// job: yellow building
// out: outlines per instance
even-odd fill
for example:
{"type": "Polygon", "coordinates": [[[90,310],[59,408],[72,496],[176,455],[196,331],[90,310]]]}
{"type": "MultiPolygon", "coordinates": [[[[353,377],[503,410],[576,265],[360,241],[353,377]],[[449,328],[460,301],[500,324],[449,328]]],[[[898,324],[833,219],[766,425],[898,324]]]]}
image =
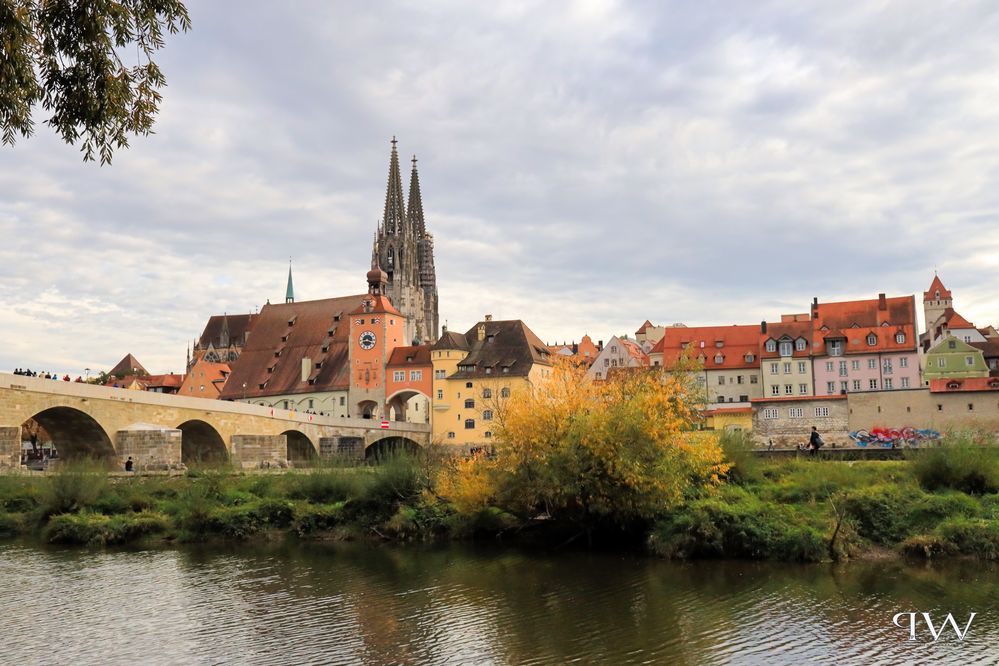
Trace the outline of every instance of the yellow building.
{"type": "Polygon", "coordinates": [[[432,392],[432,429],[434,442],[466,449],[491,445],[497,410],[504,400],[533,384],[548,379],[552,368],[549,349],[521,320],[494,321],[488,316],[464,334],[446,331],[432,348],[431,353],[434,374],[432,392]]]}
{"type": "Polygon", "coordinates": [[[706,429],[720,431],[751,431],[753,422],[753,407],[719,407],[713,409],[709,409],[704,412],[706,429]]]}

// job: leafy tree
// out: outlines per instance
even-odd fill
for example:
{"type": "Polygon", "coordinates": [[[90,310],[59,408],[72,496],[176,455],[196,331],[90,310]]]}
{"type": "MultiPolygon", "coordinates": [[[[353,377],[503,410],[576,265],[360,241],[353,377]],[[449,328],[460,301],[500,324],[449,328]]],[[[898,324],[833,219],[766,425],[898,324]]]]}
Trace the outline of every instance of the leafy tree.
{"type": "Polygon", "coordinates": [[[660,367],[613,373],[607,381],[587,381],[584,368],[558,363],[547,381],[515,394],[497,407],[496,456],[458,461],[444,473],[438,484],[438,493],[453,503],[458,511],[469,514],[492,505],[525,519],[542,517],[576,525],[586,530],[603,525],[628,525],[654,518],[680,503],[691,492],[713,484],[728,470],[716,438],[694,432],[704,400],[693,375],[686,366],[668,370],[660,367]]]}
{"type": "Polygon", "coordinates": [[[164,45],[164,31],[173,34],[191,29],[187,8],[178,0],[0,0],[0,128],[3,144],[14,145],[17,134],[29,138],[35,129],[31,111],[38,104],[52,115],[46,122],[71,146],[81,139],[85,162],[94,160],[98,154],[102,164],[110,164],[114,149],[127,148],[129,135],[149,135],[161,100],[160,90],[167,82],[151,55],[164,45]],[[125,64],[134,52],[135,64],[125,64]]]}

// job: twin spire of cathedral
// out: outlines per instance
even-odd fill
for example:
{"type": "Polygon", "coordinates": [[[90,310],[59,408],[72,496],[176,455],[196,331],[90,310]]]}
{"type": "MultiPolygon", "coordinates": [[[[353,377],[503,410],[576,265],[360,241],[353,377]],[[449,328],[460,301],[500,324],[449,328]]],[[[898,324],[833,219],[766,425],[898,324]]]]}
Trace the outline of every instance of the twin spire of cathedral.
{"type": "Polygon", "coordinates": [[[379,233],[396,236],[411,234],[418,239],[426,233],[426,229],[421,196],[416,156],[413,155],[408,206],[404,204],[404,194],[401,177],[401,172],[397,147],[397,140],[393,136],[386,196],[383,215],[379,228],[379,233]]]}

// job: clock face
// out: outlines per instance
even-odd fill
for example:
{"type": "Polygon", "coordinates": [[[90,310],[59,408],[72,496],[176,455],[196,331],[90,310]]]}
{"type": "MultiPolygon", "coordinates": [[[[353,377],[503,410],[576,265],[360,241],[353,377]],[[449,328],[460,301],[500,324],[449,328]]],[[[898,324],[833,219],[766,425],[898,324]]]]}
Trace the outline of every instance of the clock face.
{"type": "Polygon", "coordinates": [[[372,349],[375,345],[376,341],[376,334],[370,331],[365,331],[360,334],[359,339],[359,343],[362,348],[366,350],[372,349]]]}

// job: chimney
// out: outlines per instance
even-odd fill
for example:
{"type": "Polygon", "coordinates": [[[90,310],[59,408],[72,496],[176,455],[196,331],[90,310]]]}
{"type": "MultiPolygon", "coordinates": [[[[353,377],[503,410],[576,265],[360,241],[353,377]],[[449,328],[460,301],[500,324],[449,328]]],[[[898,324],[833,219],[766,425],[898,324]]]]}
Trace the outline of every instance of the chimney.
{"type": "Polygon", "coordinates": [[[491,314],[485,314],[484,318],[486,322],[492,321],[493,318],[491,314]]]}
{"type": "Polygon", "coordinates": [[[813,302],[811,308],[811,318],[814,319],[817,317],[818,311],[818,298],[813,296],[813,302]]]}
{"type": "Polygon", "coordinates": [[[597,348],[602,351],[604,346],[604,344],[603,340],[598,340],[597,348]]]}
{"type": "Polygon", "coordinates": [[[766,334],[767,330],[767,325],[766,321],[761,321],[761,326],[760,324],[761,332],[762,334],[766,334]]]}
{"type": "Polygon", "coordinates": [[[301,363],[301,381],[303,382],[307,381],[311,373],[311,369],[312,363],[310,358],[303,357],[301,363]]]}
{"type": "Polygon", "coordinates": [[[878,309],[882,311],[887,310],[886,295],[885,293],[879,293],[878,300],[878,309]]]}

